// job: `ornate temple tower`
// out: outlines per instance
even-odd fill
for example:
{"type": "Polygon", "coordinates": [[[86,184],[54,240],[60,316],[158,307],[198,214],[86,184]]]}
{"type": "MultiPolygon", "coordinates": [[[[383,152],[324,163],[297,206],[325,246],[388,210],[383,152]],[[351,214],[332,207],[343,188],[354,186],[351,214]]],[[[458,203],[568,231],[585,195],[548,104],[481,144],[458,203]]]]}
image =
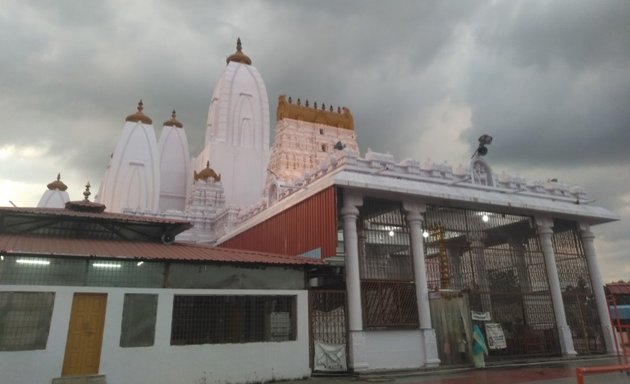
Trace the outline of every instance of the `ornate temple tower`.
{"type": "Polygon", "coordinates": [[[60,179],[60,174],[58,174],[57,179],[47,185],[47,189],[48,188],[42,196],[37,206],[37,207],[48,208],[64,208],[66,203],[70,200],[69,195],[67,191],[67,187],[60,179]]]}
{"type": "Polygon", "coordinates": [[[164,122],[158,145],[160,180],[159,211],[175,210],[184,211],[186,204],[187,193],[189,189],[192,176],[188,142],[183,125],[176,118],[176,112],[173,110],[171,119],[164,122]]]}
{"type": "Polygon", "coordinates": [[[265,189],[265,194],[270,204],[276,200],[276,196],[285,188],[293,186],[297,179],[303,177],[305,173],[313,171],[332,155],[343,150],[355,152],[358,156],[359,149],[356,139],[352,114],[348,108],[322,105],[318,107],[317,102],[310,106],[308,101],[303,102],[299,99],[294,103],[291,97],[281,95],[278,102],[275,140],[269,162],[267,179],[265,189]]]}
{"type": "Polygon", "coordinates": [[[261,199],[263,190],[269,153],[269,106],[266,88],[261,76],[248,56],[243,53],[240,38],[237,41],[237,51],[226,59],[227,65],[214,90],[209,108],[204,149],[195,160],[194,169],[201,169],[209,162],[216,171],[222,175],[222,183],[225,191],[226,203],[230,205],[245,206],[255,203],[261,199]]]}
{"type": "Polygon", "coordinates": [[[131,115],[127,116],[123,130],[111,158],[99,190],[98,201],[106,206],[108,212],[122,212],[126,209],[141,211],[157,211],[160,189],[160,179],[157,144],[155,133],[151,119],[143,113],[143,104],[141,100],[138,104],[138,111],[131,115]]]}

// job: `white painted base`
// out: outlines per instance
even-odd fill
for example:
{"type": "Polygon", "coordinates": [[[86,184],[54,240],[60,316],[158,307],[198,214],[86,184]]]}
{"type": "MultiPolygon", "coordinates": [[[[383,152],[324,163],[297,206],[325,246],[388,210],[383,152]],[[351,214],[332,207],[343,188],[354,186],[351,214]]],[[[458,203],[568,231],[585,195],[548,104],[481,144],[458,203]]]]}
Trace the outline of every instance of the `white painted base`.
{"type": "Polygon", "coordinates": [[[381,331],[349,331],[349,338],[350,344],[349,368],[355,372],[367,372],[389,370],[418,369],[424,366],[425,357],[422,330],[383,330],[381,331]]]}
{"type": "Polygon", "coordinates": [[[616,348],[615,347],[613,330],[611,325],[609,324],[605,324],[603,325],[602,326],[602,330],[606,348],[607,353],[612,354],[617,354],[618,352],[616,348]]]}
{"type": "Polygon", "coordinates": [[[568,326],[558,326],[559,337],[561,346],[562,354],[565,356],[576,356],[577,354],[574,348],[571,330],[568,326]]]}
{"type": "Polygon", "coordinates": [[[52,384],[105,384],[107,383],[105,375],[83,375],[79,376],[66,376],[52,379],[52,384]]]}
{"type": "Polygon", "coordinates": [[[423,329],[422,334],[424,343],[425,361],[425,367],[435,367],[439,366],[441,362],[438,354],[436,334],[434,329],[423,329]]]}

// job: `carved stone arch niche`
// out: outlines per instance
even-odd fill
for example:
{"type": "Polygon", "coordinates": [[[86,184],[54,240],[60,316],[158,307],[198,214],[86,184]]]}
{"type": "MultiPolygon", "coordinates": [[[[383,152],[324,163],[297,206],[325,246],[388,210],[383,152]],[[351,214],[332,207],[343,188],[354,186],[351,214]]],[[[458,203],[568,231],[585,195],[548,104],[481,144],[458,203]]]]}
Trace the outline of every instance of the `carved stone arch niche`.
{"type": "Polygon", "coordinates": [[[474,158],[471,162],[470,168],[471,176],[471,180],[473,184],[488,186],[494,186],[494,183],[492,170],[486,162],[479,158],[474,158]]]}

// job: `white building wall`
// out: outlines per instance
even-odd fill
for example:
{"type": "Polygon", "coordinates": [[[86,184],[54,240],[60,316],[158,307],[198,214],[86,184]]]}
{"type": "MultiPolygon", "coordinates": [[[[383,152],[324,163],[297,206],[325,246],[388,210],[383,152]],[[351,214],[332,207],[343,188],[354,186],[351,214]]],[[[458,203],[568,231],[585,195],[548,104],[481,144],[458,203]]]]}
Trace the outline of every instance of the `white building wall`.
{"type": "Polygon", "coordinates": [[[424,366],[425,356],[423,348],[424,343],[421,330],[417,329],[415,330],[394,330],[353,332],[352,336],[353,350],[355,354],[354,359],[354,369],[361,372],[391,370],[408,369],[416,369],[424,366]]]}
{"type": "Polygon", "coordinates": [[[7,285],[0,287],[0,291],[16,291],[55,292],[55,300],[48,341],[45,350],[27,351],[0,351],[1,384],[50,384],[53,378],[61,376],[72,301],[74,293],[104,293],[108,294],[99,374],[105,374],[108,384],[143,383],[165,384],[178,383],[184,384],[208,383],[224,384],[231,383],[262,382],[277,380],[296,379],[309,376],[308,291],[280,290],[199,290],[120,288],[65,287],[7,285]],[[297,336],[295,341],[233,344],[213,344],[178,346],[170,346],[173,299],[175,294],[218,295],[297,295],[297,336]],[[159,294],[154,345],[149,347],[123,348],[119,347],[124,297],[125,293],[159,294]]]}

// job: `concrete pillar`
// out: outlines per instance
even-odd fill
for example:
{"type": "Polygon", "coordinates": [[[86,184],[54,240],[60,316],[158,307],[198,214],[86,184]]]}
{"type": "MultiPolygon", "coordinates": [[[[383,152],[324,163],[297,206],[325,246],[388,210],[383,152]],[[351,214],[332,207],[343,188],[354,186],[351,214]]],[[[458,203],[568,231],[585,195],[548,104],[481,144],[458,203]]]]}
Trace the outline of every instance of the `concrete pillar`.
{"type": "Polygon", "coordinates": [[[414,281],[415,285],[420,328],[423,336],[425,359],[425,366],[436,366],[440,364],[437,347],[437,341],[435,331],[432,327],[428,290],[428,285],[426,272],[423,237],[423,224],[424,220],[422,215],[426,210],[426,205],[412,202],[403,202],[403,208],[406,212],[407,223],[409,227],[409,231],[414,272],[414,281]]]}
{"type": "Polygon", "coordinates": [[[590,229],[590,225],[585,223],[580,223],[580,233],[584,251],[590,274],[592,287],[595,300],[604,338],[606,349],[608,353],[616,353],[614,343],[611,323],[610,322],[609,307],[605,296],[604,287],[596,257],[596,253],[594,245],[594,235],[590,229]]]}
{"type": "Polygon", "coordinates": [[[361,371],[369,368],[367,363],[361,362],[361,353],[365,348],[365,338],[363,334],[363,326],[361,296],[361,288],[357,226],[357,219],[359,215],[359,211],[357,207],[362,205],[363,201],[361,195],[353,193],[352,191],[344,190],[344,202],[341,212],[343,220],[344,249],[345,257],[345,273],[347,296],[347,303],[349,355],[348,362],[349,368],[354,371],[361,371]]]}
{"type": "Polygon", "coordinates": [[[348,318],[349,330],[353,331],[356,330],[360,331],[363,330],[363,325],[361,305],[361,296],[360,277],[357,226],[356,224],[359,213],[357,206],[363,205],[361,196],[355,196],[348,192],[344,194],[344,204],[341,213],[344,224],[343,230],[344,238],[345,266],[348,309],[348,318]]]}
{"type": "Polygon", "coordinates": [[[536,222],[541,249],[544,257],[545,263],[556,321],[562,353],[566,356],[578,355],[574,349],[571,331],[567,322],[559,279],[556,264],[552,240],[553,230],[553,219],[546,217],[536,217],[536,222]]]}

